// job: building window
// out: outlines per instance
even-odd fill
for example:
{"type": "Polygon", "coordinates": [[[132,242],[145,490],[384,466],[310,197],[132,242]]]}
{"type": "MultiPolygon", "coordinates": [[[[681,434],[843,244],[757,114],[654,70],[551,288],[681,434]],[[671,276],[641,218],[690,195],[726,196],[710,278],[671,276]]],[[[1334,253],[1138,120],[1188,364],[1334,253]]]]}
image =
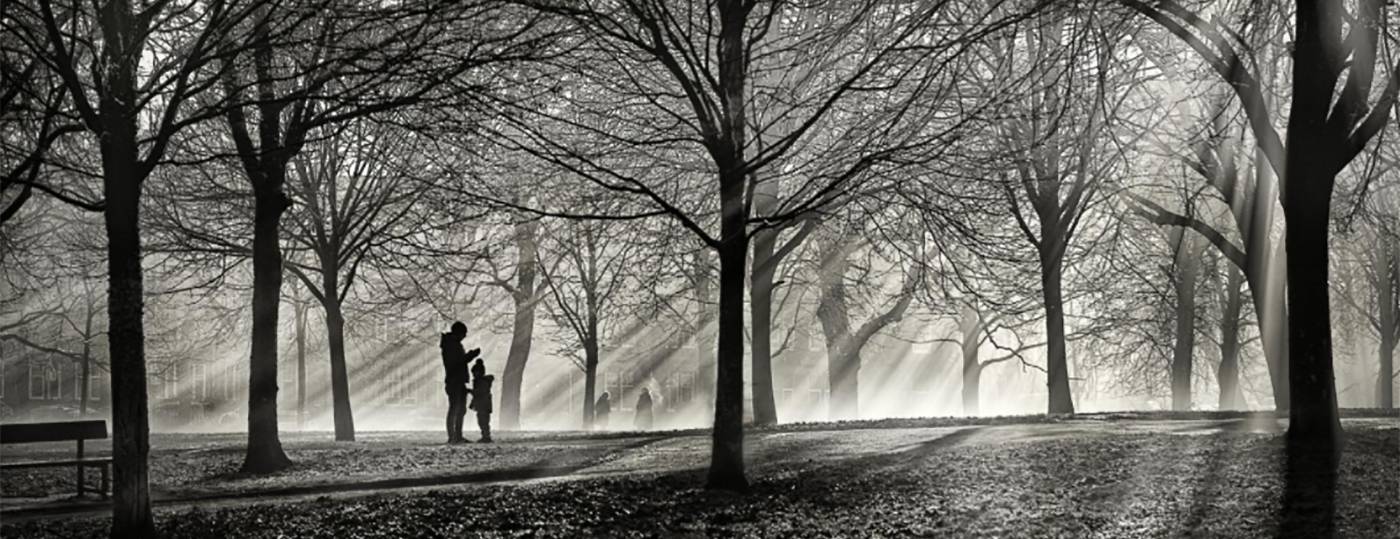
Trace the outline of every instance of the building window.
{"type": "Polygon", "coordinates": [[[109,389],[109,375],[93,365],[89,372],[89,400],[94,401],[100,401],[104,398],[103,396],[109,389]]]}
{"type": "Polygon", "coordinates": [[[223,382],[225,400],[232,401],[238,397],[239,379],[239,370],[237,365],[227,365],[224,369],[224,377],[223,382]]]}
{"type": "Polygon", "coordinates": [[[59,400],[62,395],[62,386],[61,367],[49,359],[29,362],[29,399],[34,400],[59,400]]]}
{"type": "Polygon", "coordinates": [[[170,366],[161,378],[162,381],[160,394],[160,398],[168,400],[174,400],[179,398],[180,372],[179,364],[170,366]]]}
{"type": "Polygon", "coordinates": [[[192,388],[192,398],[196,401],[204,401],[208,399],[208,365],[202,364],[195,364],[191,366],[192,388]]]}
{"type": "Polygon", "coordinates": [[[694,401],[695,397],[695,373],[686,372],[682,374],[682,390],[681,392],[682,402],[688,403],[694,401]]]}

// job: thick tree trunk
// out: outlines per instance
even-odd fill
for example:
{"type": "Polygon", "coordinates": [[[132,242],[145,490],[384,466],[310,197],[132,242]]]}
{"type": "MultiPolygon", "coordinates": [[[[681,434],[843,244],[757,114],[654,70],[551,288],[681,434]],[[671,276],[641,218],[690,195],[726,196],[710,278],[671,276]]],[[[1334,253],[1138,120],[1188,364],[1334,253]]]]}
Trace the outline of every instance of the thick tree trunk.
{"type": "Polygon", "coordinates": [[[305,343],[307,308],[306,304],[298,297],[295,304],[297,360],[297,414],[298,430],[304,430],[306,417],[306,350],[305,343]]]}
{"type": "MultiPolygon", "coordinates": [[[[344,332],[344,320],[339,300],[328,295],[325,304],[331,372],[333,416],[336,441],[355,441],[355,431],[348,382],[348,372],[345,349],[344,332]]],[[[335,290],[335,288],[327,286],[327,290],[335,290]]]]}
{"type": "MultiPolygon", "coordinates": [[[[148,486],[147,456],[149,452],[146,383],[146,368],[144,360],[143,309],[141,262],[135,193],[119,194],[109,187],[106,195],[107,207],[105,212],[109,243],[109,352],[112,369],[113,426],[113,537],[151,537],[153,533],[148,486]]],[[[117,183],[108,178],[108,185],[117,183]]]]}
{"type": "Polygon", "coordinates": [[[1177,246],[1176,276],[1174,285],[1177,302],[1175,313],[1176,318],[1175,339],[1171,374],[1172,409],[1178,411],[1190,410],[1192,403],[1191,391],[1193,358],[1195,343],[1195,326],[1196,286],[1198,262],[1196,242],[1192,231],[1180,230],[1181,238],[1177,246]]]}
{"type": "Polygon", "coordinates": [[[155,533],[150,505],[148,472],[149,432],[143,321],[144,303],[140,222],[141,168],[138,143],[137,73],[145,36],[130,0],[114,0],[99,5],[103,43],[101,57],[107,92],[99,92],[100,119],[104,126],[99,138],[103,175],[104,219],[107,234],[109,358],[112,376],[112,453],[113,465],[111,538],[118,539],[154,537],[155,533]]]}
{"type": "Polygon", "coordinates": [[[772,345],[771,341],[773,286],[775,266],[772,262],[777,236],[776,229],[758,232],[753,239],[753,262],[752,287],[750,291],[751,306],[752,356],[752,375],[754,423],[758,425],[772,425],[777,423],[777,419],[772,370],[772,345]]]}
{"type": "Polygon", "coordinates": [[[744,175],[735,171],[727,171],[721,177],[722,205],[720,254],[719,318],[715,394],[715,420],[712,432],[712,458],[707,484],[710,488],[739,490],[747,488],[743,458],[743,421],[744,291],[746,278],[747,240],[743,197],[744,175]]]}
{"type": "Polygon", "coordinates": [[[861,358],[858,350],[852,350],[846,347],[839,350],[828,350],[836,353],[829,356],[829,384],[830,390],[829,419],[835,421],[859,419],[859,374],[861,358]]]}
{"type": "MultiPolygon", "coordinates": [[[[109,326],[109,354],[112,377],[112,396],[113,516],[111,536],[115,539],[153,537],[154,531],[148,487],[148,408],[143,323],[143,285],[139,222],[140,181],[132,175],[137,168],[136,119],[122,104],[134,103],[134,74],[125,69],[116,71],[122,80],[110,82],[121,94],[102,101],[104,118],[124,118],[102,137],[105,207],[104,216],[108,239],[109,292],[108,306],[109,326]]],[[[118,17],[129,18],[130,4],[115,0],[108,8],[118,17]]]]}
{"type": "Polygon", "coordinates": [[[521,422],[523,377],[531,349],[535,319],[535,307],[538,303],[535,290],[537,255],[535,240],[535,222],[529,221],[515,224],[516,243],[518,255],[516,287],[512,295],[515,307],[511,344],[503,373],[500,429],[513,430],[520,428],[521,422]]]}
{"type": "Polygon", "coordinates": [[[1326,33],[1339,32],[1340,16],[1315,2],[1299,1],[1297,5],[1297,21],[1293,71],[1294,91],[1288,126],[1284,208],[1288,229],[1286,239],[1288,280],[1289,350],[1290,421],[1288,437],[1296,441],[1335,443],[1341,432],[1333,371],[1331,323],[1328,283],[1330,204],[1336,174],[1344,164],[1337,156],[1343,149],[1332,133],[1328,120],[1336,77],[1328,71],[1331,62],[1322,37],[1326,33]]]}
{"type": "Polygon", "coordinates": [[[282,262],[278,233],[280,217],[290,204],[279,188],[255,195],[253,254],[254,279],[252,335],[249,380],[248,444],[242,470],[246,473],[268,473],[285,469],[292,464],[284,452],[279,439],[277,409],[278,377],[278,331],[282,262]]]}
{"type": "Polygon", "coordinates": [[[718,4],[720,26],[716,43],[720,100],[723,104],[717,136],[709,139],[717,167],[721,216],[719,245],[720,275],[714,425],[712,431],[712,457],[706,486],[713,489],[743,490],[748,488],[743,459],[744,361],[744,303],[748,249],[748,207],[745,199],[748,174],[745,150],[748,141],[746,133],[746,81],[748,71],[745,35],[751,3],[734,0],[721,0],[718,4]]]}
{"type": "Polygon", "coordinates": [[[848,319],[845,315],[844,296],[842,300],[832,299],[831,292],[824,290],[819,311],[828,313],[820,316],[827,344],[829,404],[828,419],[833,421],[859,419],[858,403],[860,356],[858,350],[851,350],[856,345],[851,342],[848,319]]]}
{"type": "MultiPolygon", "coordinates": [[[[1336,398],[1332,372],[1330,310],[1327,287],[1328,271],[1328,249],[1326,203],[1321,211],[1309,207],[1300,200],[1318,195],[1315,189],[1300,188],[1305,182],[1289,182],[1293,203],[1285,206],[1290,230],[1287,239],[1290,284],[1288,298],[1290,312],[1298,315],[1291,321],[1290,342],[1290,436],[1301,440],[1327,440],[1332,438],[1339,427],[1336,411],[1336,398]]],[[[1289,174],[1302,172],[1301,167],[1294,167],[1289,174]]],[[[1290,161],[1301,158],[1290,156],[1290,161]]]]}
{"type": "Polygon", "coordinates": [[[960,345],[962,358],[962,403],[965,416],[972,417],[980,415],[980,376],[983,368],[979,360],[980,336],[983,326],[980,314],[970,306],[964,306],[959,326],[961,337],[960,345]]]}
{"type": "MultiPolygon", "coordinates": [[[[787,253],[778,253],[777,246],[780,228],[768,228],[756,232],[753,237],[753,250],[750,298],[751,304],[752,357],[751,361],[754,423],[760,425],[772,425],[778,422],[775,399],[772,363],[772,339],[774,282],[778,264],[787,253]]],[[[778,210],[778,178],[757,172],[750,181],[758,182],[753,191],[753,212],[760,217],[771,215],[778,210]]],[[[805,236],[800,233],[790,241],[800,243],[805,236]]],[[[788,253],[792,249],[784,248],[788,253]]]]}
{"type": "Polygon", "coordinates": [[[1234,410],[1243,408],[1245,404],[1239,382],[1239,354],[1240,344],[1239,339],[1240,313],[1242,306],[1240,286],[1242,278],[1240,271],[1235,266],[1228,266],[1226,277],[1221,325],[1221,361],[1217,377],[1220,389],[1218,408],[1222,410],[1234,410]]]}
{"type": "Polygon", "coordinates": [[[523,377],[531,349],[533,334],[536,303],[532,297],[529,301],[516,304],[511,344],[503,373],[501,430],[515,430],[521,428],[522,396],[523,377]]]}
{"type": "Polygon", "coordinates": [[[1062,292],[1061,287],[1061,269],[1059,260],[1046,260],[1042,259],[1042,283],[1046,314],[1048,410],[1049,414],[1074,414],[1074,407],[1068,378],[1062,292]]]}
{"type": "Polygon", "coordinates": [[[828,387],[830,394],[828,417],[832,421],[855,419],[859,417],[858,403],[859,351],[860,344],[853,342],[844,280],[848,265],[842,237],[823,241],[818,278],[821,287],[817,313],[826,343],[828,366],[828,387]]]}
{"type": "Polygon", "coordinates": [[[582,424],[585,431],[592,430],[594,426],[596,395],[596,378],[599,361],[599,349],[596,341],[584,342],[585,354],[585,382],[582,424]]]}

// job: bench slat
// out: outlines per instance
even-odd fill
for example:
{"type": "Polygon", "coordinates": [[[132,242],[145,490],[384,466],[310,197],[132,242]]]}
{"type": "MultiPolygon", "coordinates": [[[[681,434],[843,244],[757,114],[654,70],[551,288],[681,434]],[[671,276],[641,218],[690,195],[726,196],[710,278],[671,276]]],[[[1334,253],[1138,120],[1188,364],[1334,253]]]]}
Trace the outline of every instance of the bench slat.
{"type": "Polygon", "coordinates": [[[111,464],[112,458],[98,458],[96,459],[68,460],[56,461],[39,461],[29,462],[7,463],[0,464],[0,469],[16,469],[50,467],[61,467],[78,466],[93,467],[107,465],[111,464]]]}
{"type": "Polygon", "coordinates": [[[27,443],[69,441],[96,439],[104,439],[109,438],[105,420],[76,421],[40,423],[16,423],[0,425],[0,445],[27,443]]]}

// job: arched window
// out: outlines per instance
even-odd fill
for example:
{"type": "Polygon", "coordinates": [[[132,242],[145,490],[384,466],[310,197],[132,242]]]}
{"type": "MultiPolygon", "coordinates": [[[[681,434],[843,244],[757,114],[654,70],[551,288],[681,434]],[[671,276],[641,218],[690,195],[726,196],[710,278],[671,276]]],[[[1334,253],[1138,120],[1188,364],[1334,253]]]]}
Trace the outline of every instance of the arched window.
{"type": "Polygon", "coordinates": [[[56,400],[62,397],[62,388],[61,367],[49,358],[37,360],[30,360],[29,365],[29,399],[34,400],[56,400]]]}

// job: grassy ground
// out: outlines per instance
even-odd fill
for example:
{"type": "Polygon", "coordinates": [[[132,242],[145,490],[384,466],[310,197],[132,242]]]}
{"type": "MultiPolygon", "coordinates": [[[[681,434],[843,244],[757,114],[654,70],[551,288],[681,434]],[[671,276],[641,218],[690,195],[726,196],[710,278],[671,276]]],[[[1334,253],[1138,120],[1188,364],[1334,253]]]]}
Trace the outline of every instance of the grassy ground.
{"type": "MultiPolygon", "coordinates": [[[[328,496],[224,501],[213,499],[159,509],[157,523],[167,537],[406,537],[511,536],[561,537],[663,536],[804,537],[1275,537],[1400,538],[1400,419],[1353,419],[1346,421],[1350,439],[1339,457],[1286,451],[1271,417],[1257,416],[1166,421],[1116,417],[962,426],[848,424],[832,430],[811,425],[753,433],[746,442],[752,490],[743,496],[702,490],[709,439],[684,433],[649,436],[512,435],[496,445],[443,446],[433,433],[376,434],[349,445],[291,436],[286,445],[299,466],[276,477],[244,478],[235,475],[240,437],[157,437],[152,478],[166,497],[257,491],[278,486],[347,485],[407,476],[460,478],[431,488],[389,489],[370,495],[340,492],[328,496]],[[488,484],[483,481],[513,479],[470,473],[533,468],[562,469],[556,478],[488,484]],[[171,471],[186,468],[208,468],[185,476],[171,471]]],[[[17,519],[11,514],[0,532],[4,537],[105,537],[107,518],[17,519]]],[[[7,472],[1,487],[9,498],[14,478],[7,472]]]]}

